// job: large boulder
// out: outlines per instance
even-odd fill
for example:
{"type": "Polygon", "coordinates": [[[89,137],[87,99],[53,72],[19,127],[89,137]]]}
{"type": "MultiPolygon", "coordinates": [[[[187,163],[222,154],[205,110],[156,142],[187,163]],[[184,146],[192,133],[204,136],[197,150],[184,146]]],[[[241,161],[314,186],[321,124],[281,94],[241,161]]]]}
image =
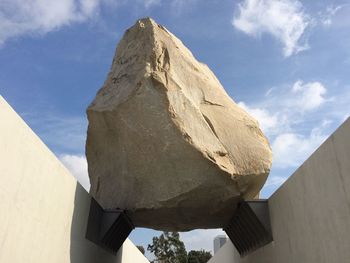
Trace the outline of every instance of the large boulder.
{"type": "Polygon", "coordinates": [[[87,111],[89,123],[86,150],[91,188],[90,192],[105,209],[116,208],[126,209],[135,226],[163,230],[184,231],[199,228],[215,228],[222,227],[229,221],[239,200],[255,198],[265,181],[270,169],[272,156],[268,141],[259,128],[259,124],[231,99],[213,73],[206,65],[198,62],[182,42],[166,29],[149,18],[138,20],[135,25],[127,30],[119,44],[107,79],[87,111]]]}

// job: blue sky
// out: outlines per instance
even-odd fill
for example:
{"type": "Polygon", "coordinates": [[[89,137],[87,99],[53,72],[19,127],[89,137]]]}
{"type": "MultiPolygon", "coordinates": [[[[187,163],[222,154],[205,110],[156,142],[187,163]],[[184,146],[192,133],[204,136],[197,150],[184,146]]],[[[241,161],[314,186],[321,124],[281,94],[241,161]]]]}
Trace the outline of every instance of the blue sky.
{"type": "MultiPolygon", "coordinates": [[[[88,187],[84,150],[87,125],[85,110],[106,78],[118,42],[126,29],[134,24],[141,17],[150,16],[163,25],[180,38],[199,60],[209,65],[232,98],[258,119],[271,144],[274,155],[273,167],[268,181],[262,192],[262,197],[269,197],[294,171],[350,114],[350,3],[346,1],[246,0],[235,1],[163,0],[61,0],[0,0],[0,93],[84,185],[88,187]]],[[[197,231],[181,234],[188,249],[212,249],[212,239],[220,230],[197,231]]],[[[147,245],[156,231],[139,229],[130,236],[134,243],[147,245]]]]}

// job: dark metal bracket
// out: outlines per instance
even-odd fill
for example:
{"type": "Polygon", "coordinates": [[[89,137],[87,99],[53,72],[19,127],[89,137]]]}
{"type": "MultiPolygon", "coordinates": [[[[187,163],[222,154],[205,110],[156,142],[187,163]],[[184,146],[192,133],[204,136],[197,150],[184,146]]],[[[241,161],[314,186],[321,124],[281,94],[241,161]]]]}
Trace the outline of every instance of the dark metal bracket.
{"type": "Polygon", "coordinates": [[[268,205],[268,200],[254,200],[252,201],[241,201],[238,206],[231,220],[228,224],[223,230],[225,231],[236,248],[241,256],[244,256],[273,241],[272,233],[271,229],[268,205]]]}
{"type": "Polygon", "coordinates": [[[94,198],[91,198],[90,210],[89,215],[86,233],[86,238],[92,242],[114,254],[116,254],[133,229],[135,228],[131,221],[123,210],[118,209],[112,210],[104,210],[97,202],[94,198]]]}

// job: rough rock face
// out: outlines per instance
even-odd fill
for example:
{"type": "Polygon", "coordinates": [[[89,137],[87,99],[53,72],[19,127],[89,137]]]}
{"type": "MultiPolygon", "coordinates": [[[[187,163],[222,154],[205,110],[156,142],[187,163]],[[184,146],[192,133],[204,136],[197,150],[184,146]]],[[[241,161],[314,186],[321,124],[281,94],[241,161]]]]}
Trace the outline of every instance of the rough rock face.
{"type": "Polygon", "coordinates": [[[119,208],[126,209],[135,226],[166,230],[184,231],[199,228],[215,228],[224,226],[232,215],[239,199],[254,199],[265,182],[270,169],[272,156],[268,141],[259,128],[259,124],[231,99],[212,72],[206,65],[197,61],[183,43],[166,29],[149,18],[139,20],[126,32],[118,46],[108,78],[87,111],[89,122],[86,150],[91,184],[91,193],[104,208],[119,208]]]}

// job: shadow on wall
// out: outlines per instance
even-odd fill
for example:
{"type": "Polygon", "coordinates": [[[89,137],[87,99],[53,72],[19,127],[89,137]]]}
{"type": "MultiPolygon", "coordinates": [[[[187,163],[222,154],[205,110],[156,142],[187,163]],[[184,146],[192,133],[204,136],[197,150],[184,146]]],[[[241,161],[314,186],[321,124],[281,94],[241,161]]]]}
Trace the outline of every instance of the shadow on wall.
{"type": "Polygon", "coordinates": [[[121,248],[116,256],[104,250],[91,242],[85,238],[85,236],[88,218],[90,205],[90,196],[82,186],[77,182],[76,187],[74,205],[74,210],[73,214],[71,227],[70,258],[70,263],[120,263],[122,256],[122,250],[121,248]]]}

